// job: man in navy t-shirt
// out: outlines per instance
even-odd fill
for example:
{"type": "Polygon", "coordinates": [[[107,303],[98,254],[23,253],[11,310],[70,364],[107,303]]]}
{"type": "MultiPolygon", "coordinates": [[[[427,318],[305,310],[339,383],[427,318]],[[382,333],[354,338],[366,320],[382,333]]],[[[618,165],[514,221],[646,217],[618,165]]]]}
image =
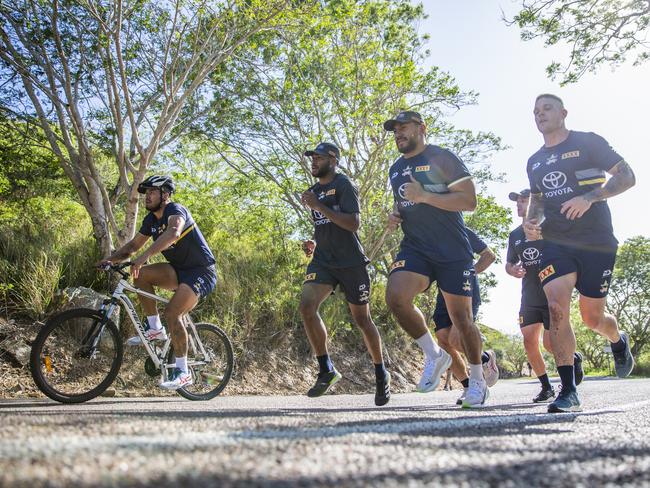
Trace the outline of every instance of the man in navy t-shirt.
{"type": "Polygon", "coordinates": [[[570,131],[565,126],[566,110],[561,99],[555,95],[543,94],[536,98],[534,114],[536,124],[544,139],[544,145],[528,159],[527,168],[531,192],[531,199],[524,227],[528,240],[544,239],[544,248],[539,275],[549,306],[551,329],[551,344],[562,383],[562,390],[555,401],[549,405],[549,412],[577,411],[581,408],[575,385],[574,370],[575,337],[569,321],[571,295],[575,287],[580,293],[580,308],[584,324],[610,341],[617,375],[624,378],[631,373],[634,365],[627,334],[620,332],[615,318],[605,312],[606,298],[611,280],[617,249],[617,241],[613,234],[611,216],[606,200],[625,191],[635,184],[635,177],[630,167],[601,136],[593,133],[570,131]],[[607,172],[612,176],[607,181],[607,172]]]}
{"type": "Polygon", "coordinates": [[[484,405],[489,393],[483,374],[481,362],[482,349],[480,333],[472,318],[473,256],[461,211],[473,211],[476,206],[475,188],[468,170],[455,154],[438,146],[426,144],[426,126],[420,113],[405,110],[384,123],[384,129],[393,132],[398,151],[402,153],[388,171],[394,197],[394,211],[389,217],[389,226],[394,229],[401,225],[404,235],[399,252],[392,264],[386,291],[387,304],[403,329],[414,338],[425,354],[425,366],[417,391],[423,392],[435,390],[442,374],[451,364],[451,357],[435,343],[422,313],[413,303],[415,297],[428,289],[435,280],[444,297],[450,317],[459,331],[470,368],[469,388],[463,403],[464,408],[478,407],[484,405]]]}
{"type": "MultiPolygon", "coordinates": [[[[452,358],[451,371],[463,387],[463,391],[456,403],[461,406],[465,398],[469,385],[469,378],[467,374],[467,366],[460,353],[463,349],[462,342],[457,328],[452,328],[453,324],[446,305],[442,292],[438,290],[435,309],[432,317],[435,327],[435,332],[438,343],[452,358]]],[[[478,255],[479,258],[474,265],[475,271],[472,284],[472,309],[473,319],[476,320],[481,302],[478,275],[487,269],[496,260],[496,255],[480,237],[469,228],[465,228],[473,254],[478,255]]],[[[499,374],[494,351],[483,351],[481,360],[485,379],[488,387],[492,387],[498,380],[499,374]]]]}
{"type": "MultiPolygon", "coordinates": [[[[105,264],[124,261],[141,249],[151,237],[154,242],[132,263],[131,270],[135,286],[150,293],[154,293],[154,286],[176,291],[165,308],[165,315],[176,357],[176,366],[165,382],[161,383],[161,388],[174,390],[190,385],[193,381],[187,363],[188,336],[180,317],[194,308],[200,298],[208,295],[216,285],[215,259],[203,236],[187,208],[170,200],[175,187],[172,177],[156,175],[146,178],[138,187],[138,192],[145,194],[145,207],[149,212],[144,218],[140,229],[135,237],[99,264],[105,264]],[[161,252],[168,262],[145,265],[148,259],[161,252]]],[[[156,302],[152,299],[138,295],[147,317],[145,328],[145,338],[151,341],[163,341],[168,339],[157,311],[156,302]]],[[[139,335],[127,340],[128,345],[140,345],[139,335]]]]}
{"type": "Polygon", "coordinates": [[[380,335],[370,315],[369,303],[371,284],[367,269],[368,259],[365,255],[357,233],[360,223],[360,208],[358,190],[348,177],[337,171],[340,154],[339,148],[331,143],[320,143],[316,148],[305,152],[305,156],[311,158],[311,174],[319,180],[300,196],[302,203],[309,208],[314,225],[314,239],[304,242],[305,255],[313,257],[307,268],[301,296],[300,309],[308,339],[318,361],[319,371],[315,384],[308,392],[308,397],[317,397],[326,393],[328,389],[341,379],[341,375],[334,367],[327,350],[327,330],[319,314],[319,307],[338,285],[343,291],[354,321],[362,332],[366,346],[374,364],[376,379],[375,405],[386,405],[390,397],[390,376],[384,367],[380,335]]]}

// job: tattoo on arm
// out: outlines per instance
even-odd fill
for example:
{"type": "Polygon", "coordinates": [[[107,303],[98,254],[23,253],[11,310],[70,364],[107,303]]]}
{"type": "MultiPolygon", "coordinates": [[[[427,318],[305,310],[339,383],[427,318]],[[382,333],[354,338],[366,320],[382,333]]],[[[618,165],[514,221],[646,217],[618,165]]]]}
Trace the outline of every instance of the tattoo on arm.
{"type": "Polygon", "coordinates": [[[535,219],[539,222],[541,222],[544,216],[544,204],[541,192],[538,194],[531,194],[529,206],[527,212],[527,220],[535,219]]]}
{"type": "Polygon", "coordinates": [[[624,192],[635,184],[635,176],[629,165],[624,161],[620,161],[609,171],[611,178],[606,182],[604,186],[593,190],[584,195],[584,198],[591,202],[601,201],[624,192]]]}

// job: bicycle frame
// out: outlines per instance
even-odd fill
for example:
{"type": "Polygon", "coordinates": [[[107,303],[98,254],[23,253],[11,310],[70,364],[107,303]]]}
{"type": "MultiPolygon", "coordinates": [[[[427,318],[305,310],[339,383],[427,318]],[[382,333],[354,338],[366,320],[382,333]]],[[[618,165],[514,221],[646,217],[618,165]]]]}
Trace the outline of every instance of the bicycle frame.
{"type": "MultiPolygon", "coordinates": [[[[114,291],[108,304],[102,305],[102,310],[106,317],[110,317],[119,303],[123,305],[127,314],[134,326],[139,337],[155,367],[161,369],[163,376],[163,380],[167,380],[167,370],[175,367],[175,364],[163,364],[171,346],[171,337],[165,342],[159,354],[151,342],[146,339],[144,334],[145,330],[144,325],[139,318],[132,301],[125,292],[131,292],[157,301],[163,303],[169,303],[169,300],[135,287],[125,280],[121,278],[114,291]]],[[[207,358],[207,354],[203,345],[197,333],[195,325],[187,313],[181,316],[181,322],[186,328],[188,332],[188,350],[193,351],[196,358],[198,352],[203,358],[207,358]]],[[[189,361],[187,366],[192,366],[205,364],[205,361],[189,361]]]]}

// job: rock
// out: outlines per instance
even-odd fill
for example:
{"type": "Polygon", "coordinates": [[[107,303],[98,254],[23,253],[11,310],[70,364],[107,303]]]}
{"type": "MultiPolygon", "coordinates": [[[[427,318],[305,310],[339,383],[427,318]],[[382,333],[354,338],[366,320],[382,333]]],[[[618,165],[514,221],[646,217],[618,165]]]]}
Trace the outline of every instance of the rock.
{"type": "MultiPolygon", "coordinates": [[[[100,308],[104,300],[108,299],[107,295],[100,294],[89,288],[85,287],[69,287],[58,292],[53,301],[55,305],[56,313],[75,308],[87,308],[96,310],[100,308]]],[[[114,323],[119,326],[119,307],[117,307],[111,317],[114,323]]]]}

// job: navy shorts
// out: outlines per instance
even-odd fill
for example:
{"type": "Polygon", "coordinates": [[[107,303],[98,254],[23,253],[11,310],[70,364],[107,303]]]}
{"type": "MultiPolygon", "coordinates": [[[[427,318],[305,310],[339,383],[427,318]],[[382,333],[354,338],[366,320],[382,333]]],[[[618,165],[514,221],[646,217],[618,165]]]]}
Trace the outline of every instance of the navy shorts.
{"type": "MultiPolygon", "coordinates": [[[[439,290],[436,300],[436,306],[432,317],[435,327],[435,331],[437,332],[443,329],[451,327],[453,325],[446,306],[442,293],[439,290]]],[[[474,275],[474,286],[476,287],[477,293],[472,296],[472,312],[474,321],[476,321],[480,304],[480,295],[478,292],[478,281],[474,275]]]]}
{"type": "Polygon", "coordinates": [[[538,306],[540,307],[526,306],[522,306],[519,312],[519,322],[520,328],[526,327],[526,326],[538,323],[542,323],[545,330],[550,330],[550,316],[548,307],[538,306]]]}
{"type": "Polygon", "coordinates": [[[549,242],[545,242],[544,252],[542,256],[539,275],[542,286],[559,277],[575,272],[577,273],[576,289],[584,296],[592,298],[605,298],[608,293],[616,257],[616,249],[609,251],[596,251],[549,242]]]}
{"type": "Polygon", "coordinates": [[[429,280],[429,287],[435,280],[439,289],[451,294],[465,296],[473,296],[473,291],[475,280],[475,272],[473,264],[471,260],[466,263],[435,263],[416,251],[402,248],[396,257],[390,268],[390,274],[401,271],[408,271],[420,274],[426,276],[429,280]]]}
{"type": "Polygon", "coordinates": [[[331,285],[334,289],[338,284],[343,291],[346,299],[350,303],[356,305],[366,305],[369,301],[371,288],[369,275],[365,264],[353,267],[343,268],[335,268],[327,267],[313,261],[311,261],[307,267],[304,284],[313,283],[331,285]]]}
{"type": "Polygon", "coordinates": [[[200,298],[204,298],[216,288],[217,276],[215,267],[214,265],[206,267],[201,267],[185,269],[174,268],[176,272],[179,284],[187,284],[195,293],[200,298]]]}

